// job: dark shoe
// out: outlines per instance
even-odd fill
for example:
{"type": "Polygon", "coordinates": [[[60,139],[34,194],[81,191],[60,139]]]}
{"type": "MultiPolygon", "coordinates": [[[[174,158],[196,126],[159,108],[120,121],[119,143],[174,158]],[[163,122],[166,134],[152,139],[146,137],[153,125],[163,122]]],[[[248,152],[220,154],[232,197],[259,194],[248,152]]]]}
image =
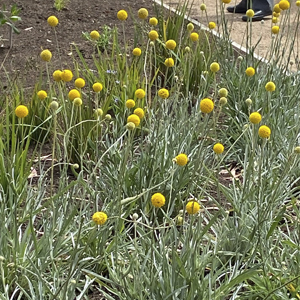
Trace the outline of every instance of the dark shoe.
{"type": "Polygon", "coordinates": [[[227,11],[231,13],[246,13],[247,9],[247,5],[244,4],[242,0],[240,3],[234,6],[231,6],[227,7],[227,11]]]}
{"type": "Polygon", "coordinates": [[[269,11],[257,10],[259,11],[255,11],[255,13],[253,17],[252,18],[248,18],[245,14],[242,18],[243,21],[247,21],[252,19],[253,22],[257,21],[261,21],[262,20],[267,16],[268,16],[272,15],[272,11],[271,10],[269,11]]]}

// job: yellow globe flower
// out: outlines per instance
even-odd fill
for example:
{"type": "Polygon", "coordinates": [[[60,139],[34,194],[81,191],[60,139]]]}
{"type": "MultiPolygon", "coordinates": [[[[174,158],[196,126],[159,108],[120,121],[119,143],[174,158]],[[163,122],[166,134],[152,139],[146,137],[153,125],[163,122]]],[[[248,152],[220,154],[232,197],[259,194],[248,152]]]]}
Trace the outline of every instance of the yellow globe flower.
{"type": "Polygon", "coordinates": [[[41,59],[46,62],[49,62],[50,61],[52,57],[52,54],[49,50],[45,49],[47,50],[43,50],[40,54],[41,59]]]}
{"type": "MultiPolygon", "coordinates": [[[[273,17],[274,17],[278,18],[280,15],[280,13],[273,12],[273,17]]],[[[299,2],[300,4],[300,1],[299,2]]]]}
{"type": "Polygon", "coordinates": [[[143,99],[145,96],[145,91],[142,89],[137,89],[135,92],[135,96],[139,99],[143,99]]]}
{"type": "Polygon", "coordinates": [[[102,212],[97,212],[93,214],[92,219],[97,225],[104,225],[106,223],[107,219],[108,218],[106,213],[102,212]]]}
{"type": "Polygon", "coordinates": [[[157,193],[153,194],[151,198],[151,202],[154,207],[158,208],[162,207],[165,203],[165,197],[160,193],[157,193]]]}
{"type": "Polygon", "coordinates": [[[190,35],[190,39],[194,42],[198,41],[199,37],[199,36],[196,32],[192,32],[190,35]]]}
{"type": "Polygon", "coordinates": [[[146,19],[148,16],[148,10],[145,8],[140,8],[138,11],[138,17],[141,19],[146,19]]]}
{"type": "Polygon", "coordinates": [[[265,89],[270,92],[271,92],[275,91],[276,87],[276,85],[272,82],[271,81],[269,82],[265,85],[265,89]]]}
{"type": "Polygon", "coordinates": [[[56,111],[58,109],[59,105],[57,101],[53,101],[49,104],[49,108],[53,110],[54,111],[56,111]]]}
{"type": "Polygon", "coordinates": [[[47,20],[48,24],[52,27],[56,27],[58,24],[59,23],[57,17],[53,16],[50,16],[50,18],[49,16],[47,20]]]}
{"type": "Polygon", "coordinates": [[[206,9],[206,6],[203,2],[200,6],[200,10],[203,11],[207,10],[206,9]]]}
{"type": "Polygon", "coordinates": [[[180,166],[185,166],[188,162],[189,160],[187,155],[183,153],[182,153],[178,155],[173,159],[176,164],[180,166]]]}
{"type": "Polygon", "coordinates": [[[103,85],[101,83],[97,82],[93,84],[92,89],[93,87],[94,92],[98,92],[102,91],[103,87],[103,85]]]}
{"type": "Polygon", "coordinates": [[[260,126],[260,127],[258,131],[258,135],[262,138],[268,138],[270,137],[271,131],[269,127],[265,125],[264,125],[260,126]]]}
{"type": "Polygon", "coordinates": [[[135,105],[135,101],[132,99],[128,99],[125,104],[126,107],[129,108],[133,108],[135,105]]]}
{"type": "Polygon", "coordinates": [[[39,99],[44,100],[46,97],[47,99],[47,92],[43,90],[41,90],[37,92],[37,95],[39,99]]]}
{"type": "Polygon", "coordinates": [[[224,150],[224,146],[220,143],[216,143],[213,147],[213,151],[217,154],[220,155],[218,154],[222,154],[224,150]]]}
{"type": "Polygon", "coordinates": [[[214,105],[213,101],[212,100],[208,98],[205,98],[200,101],[200,109],[202,113],[207,113],[207,114],[213,111],[214,105]]]}
{"type": "Polygon", "coordinates": [[[218,93],[219,97],[227,97],[228,95],[228,90],[226,88],[223,88],[219,89],[218,93]]]}
{"type": "Polygon", "coordinates": [[[126,11],[124,10],[120,10],[119,12],[118,10],[117,17],[120,21],[125,21],[127,19],[128,15],[126,11]]]}
{"type": "Polygon", "coordinates": [[[225,97],[221,97],[219,102],[221,106],[223,106],[227,104],[227,98],[225,97]]]}
{"type": "Polygon", "coordinates": [[[193,200],[191,201],[189,201],[186,205],[186,210],[188,214],[192,215],[197,213],[200,209],[200,204],[197,202],[193,200]]]}
{"type": "Polygon", "coordinates": [[[73,102],[74,106],[77,106],[78,107],[82,105],[82,99],[78,97],[74,99],[73,102]]]}
{"type": "Polygon", "coordinates": [[[245,72],[248,77],[251,77],[255,75],[255,69],[252,67],[248,67],[245,72]]]}
{"type": "Polygon", "coordinates": [[[299,7],[300,5],[300,1],[296,1],[296,6],[299,7]]]}
{"type": "Polygon", "coordinates": [[[54,81],[58,82],[62,80],[61,79],[62,71],[58,70],[54,71],[52,76],[53,76],[54,81]]]}
{"type": "Polygon", "coordinates": [[[73,74],[71,70],[66,70],[68,69],[64,70],[63,70],[61,75],[61,79],[65,82],[70,82],[72,80],[73,76],[73,74]]]}
{"type": "Polygon", "coordinates": [[[225,4],[228,4],[232,1],[230,0],[223,0],[221,1],[225,4]]]}
{"type": "Polygon", "coordinates": [[[151,26],[155,26],[159,23],[158,22],[157,18],[153,17],[149,19],[149,23],[151,26]]]}
{"type": "Polygon", "coordinates": [[[272,33],[274,34],[278,34],[279,32],[279,26],[276,25],[272,27],[272,33]]]}
{"type": "Polygon", "coordinates": [[[164,63],[167,67],[173,67],[175,63],[174,62],[173,58],[167,58],[164,63]]]}
{"type": "Polygon", "coordinates": [[[255,13],[253,9],[249,9],[246,11],[246,15],[248,18],[252,18],[253,17],[255,13]]]}
{"type": "Polygon", "coordinates": [[[279,4],[275,4],[277,5],[274,5],[273,10],[274,12],[279,13],[281,12],[281,8],[280,8],[279,4]]]}
{"type": "Polygon", "coordinates": [[[100,117],[103,116],[103,112],[104,113],[102,109],[101,108],[97,108],[95,111],[95,115],[96,117],[100,117]]]}
{"type": "MultiPolygon", "coordinates": [[[[294,153],[299,154],[300,154],[300,146],[296,146],[294,149],[294,153]]],[[[300,1],[299,0],[299,2],[300,2],[300,1]]]]}
{"type": "Polygon", "coordinates": [[[174,50],[176,47],[176,42],[173,40],[171,39],[167,41],[166,44],[166,48],[170,50],[174,50]]]}
{"type": "Polygon", "coordinates": [[[142,52],[140,48],[134,48],[132,52],[133,55],[136,56],[140,56],[142,52]]]}
{"type": "Polygon", "coordinates": [[[285,0],[281,0],[279,3],[279,6],[281,10],[286,10],[290,8],[290,4],[289,1],[285,0]]]}
{"type": "Polygon", "coordinates": [[[169,97],[169,91],[167,89],[163,88],[158,91],[158,96],[163,99],[165,99],[169,97]]]}
{"type": "Polygon", "coordinates": [[[159,38],[157,37],[159,36],[157,31],[153,30],[151,30],[148,34],[148,36],[151,41],[154,41],[159,38]]]}
{"type": "Polygon", "coordinates": [[[262,117],[261,114],[257,112],[252,112],[254,113],[251,113],[249,117],[249,121],[253,124],[257,124],[260,123],[261,119],[262,121],[262,117]]]}
{"type": "Polygon", "coordinates": [[[279,22],[279,19],[276,17],[272,17],[272,23],[276,24],[277,23],[279,22]]]}
{"type": "Polygon", "coordinates": [[[214,29],[216,26],[217,25],[213,22],[209,22],[209,23],[208,25],[209,29],[214,29]]]}
{"type": "Polygon", "coordinates": [[[15,115],[19,118],[25,118],[28,114],[29,112],[27,107],[23,105],[20,105],[16,107],[15,111],[15,115]]]}
{"type": "Polygon", "coordinates": [[[81,96],[79,91],[75,89],[73,89],[69,91],[68,96],[71,101],[72,101],[76,98],[80,98],[81,96]]]}
{"type": "Polygon", "coordinates": [[[98,40],[100,36],[99,32],[95,30],[94,30],[90,32],[90,35],[91,39],[96,40],[98,40]]]}
{"type": "Polygon", "coordinates": [[[85,80],[82,78],[77,78],[75,81],[75,87],[78,88],[83,88],[85,85],[85,80]]]}
{"type": "Polygon", "coordinates": [[[140,120],[139,116],[135,115],[137,114],[131,114],[133,115],[129,115],[127,119],[127,123],[131,122],[135,124],[135,126],[139,126],[140,122],[140,120]]]}
{"type": "Polygon", "coordinates": [[[143,109],[141,108],[137,108],[134,110],[134,114],[136,115],[141,119],[144,117],[145,113],[143,109]]]}
{"type": "Polygon", "coordinates": [[[214,73],[218,72],[220,68],[219,64],[217,62],[213,62],[210,66],[210,70],[214,73]]]}

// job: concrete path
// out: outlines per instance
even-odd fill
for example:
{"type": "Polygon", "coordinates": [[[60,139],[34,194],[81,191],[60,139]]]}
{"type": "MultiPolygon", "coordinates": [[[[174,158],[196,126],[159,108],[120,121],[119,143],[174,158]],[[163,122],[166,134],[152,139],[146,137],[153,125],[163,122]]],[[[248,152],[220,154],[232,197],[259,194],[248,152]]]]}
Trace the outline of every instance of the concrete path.
{"type": "MultiPolygon", "coordinates": [[[[239,0],[232,0],[230,4],[226,5],[219,0],[188,0],[191,7],[190,17],[198,21],[206,27],[211,20],[217,24],[215,31],[222,35],[224,34],[224,30],[228,31],[230,39],[240,45],[248,49],[255,46],[255,54],[270,61],[279,57],[281,65],[285,64],[289,55],[293,71],[300,69],[298,53],[300,54],[299,47],[299,32],[300,34],[299,21],[300,17],[299,12],[300,7],[295,4],[296,0],[290,1],[291,5],[289,10],[281,12],[278,24],[272,24],[272,15],[261,22],[253,22],[252,24],[241,21],[242,14],[236,14],[228,13],[226,9],[227,5],[233,5],[239,3],[239,0]],[[278,25],[280,28],[279,35],[273,35],[271,29],[273,25],[278,25]],[[206,11],[201,11],[200,6],[203,2],[206,6],[206,11]]],[[[175,8],[185,2],[181,0],[166,0],[163,2],[173,8],[175,8]]],[[[280,2],[275,0],[275,4],[280,2]]]]}

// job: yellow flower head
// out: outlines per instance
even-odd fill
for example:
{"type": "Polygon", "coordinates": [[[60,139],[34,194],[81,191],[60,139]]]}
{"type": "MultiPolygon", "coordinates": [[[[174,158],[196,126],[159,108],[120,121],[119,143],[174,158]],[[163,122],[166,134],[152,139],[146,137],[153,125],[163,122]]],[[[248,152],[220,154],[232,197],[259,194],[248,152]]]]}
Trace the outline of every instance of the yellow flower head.
{"type": "Polygon", "coordinates": [[[280,30],[279,26],[275,25],[276,26],[272,26],[272,33],[274,34],[278,34],[279,32],[279,28],[280,30]]]}
{"type": "Polygon", "coordinates": [[[280,13],[281,12],[281,8],[280,8],[279,4],[275,4],[273,8],[273,11],[277,13],[280,13]]]}
{"type": "Polygon", "coordinates": [[[49,16],[51,17],[48,17],[47,21],[50,26],[52,27],[56,27],[58,25],[58,21],[57,17],[53,16],[49,16]]]}
{"type": "Polygon", "coordinates": [[[224,150],[224,146],[220,143],[216,143],[213,147],[213,151],[217,154],[222,154],[224,150]]]}
{"type": "Polygon", "coordinates": [[[299,7],[300,5],[300,1],[298,1],[300,0],[296,1],[296,6],[299,7]]]}
{"type": "Polygon", "coordinates": [[[97,225],[102,225],[106,223],[108,217],[107,217],[106,213],[102,212],[97,212],[93,214],[92,219],[97,225]]]}
{"type": "Polygon", "coordinates": [[[276,24],[277,23],[279,22],[279,19],[276,17],[272,17],[272,23],[276,24]]]}
{"type": "Polygon", "coordinates": [[[217,62],[213,62],[210,66],[210,70],[214,73],[218,72],[220,68],[219,64],[217,62]]]}
{"type": "Polygon", "coordinates": [[[255,69],[252,67],[248,67],[245,72],[247,76],[251,77],[255,75],[255,69]]]}
{"type": "Polygon", "coordinates": [[[253,9],[249,9],[246,11],[246,15],[248,18],[252,18],[253,17],[255,13],[253,9]]]}
{"type": "Polygon", "coordinates": [[[37,95],[39,99],[44,100],[46,97],[47,99],[47,92],[43,90],[41,90],[37,92],[37,95]]]}
{"type": "Polygon", "coordinates": [[[254,113],[251,113],[249,117],[249,121],[253,124],[257,124],[260,123],[261,119],[262,121],[262,117],[261,114],[257,112],[252,112],[254,113]]]}
{"type": "Polygon", "coordinates": [[[98,92],[102,91],[103,87],[103,85],[101,83],[97,82],[93,84],[92,89],[93,87],[94,92],[98,92]]]}
{"type": "Polygon", "coordinates": [[[135,124],[135,126],[138,126],[140,124],[140,120],[139,116],[135,115],[137,114],[132,114],[130,115],[129,115],[127,119],[127,123],[131,122],[135,124]]]}
{"type": "Polygon", "coordinates": [[[159,38],[157,37],[159,36],[157,31],[155,30],[151,30],[148,34],[148,36],[151,41],[154,41],[159,38]]]}
{"type": "Polygon", "coordinates": [[[171,39],[167,41],[166,44],[166,48],[172,50],[174,50],[176,47],[176,42],[173,40],[171,39]]]}
{"type": "Polygon", "coordinates": [[[73,102],[74,106],[77,106],[78,107],[82,105],[82,99],[78,97],[74,99],[73,102]]]}
{"type": "Polygon", "coordinates": [[[271,131],[269,127],[265,125],[264,125],[260,126],[260,127],[258,131],[258,135],[262,138],[268,138],[270,137],[271,131]]]}
{"type": "Polygon", "coordinates": [[[58,109],[59,105],[57,101],[52,101],[49,105],[50,109],[53,109],[51,110],[56,111],[58,109]]]}
{"type": "MultiPolygon", "coordinates": [[[[273,11],[273,17],[279,18],[280,14],[281,13],[277,13],[273,11]]],[[[300,3],[300,2],[299,1],[299,3],[300,3]]]]}
{"type": "Polygon", "coordinates": [[[145,91],[142,89],[137,89],[135,92],[135,96],[139,99],[143,99],[145,96],[145,91]]]}
{"type": "Polygon", "coordinates": [[[214,29],[216,26],[217,25],[213,22],[209,22],[209,23],[208,25],[209,29],[214,29]]]}
{"type": "Polygon", "coordinates": [[[98,40],[100,36],[99,32],[95,30],[94,30],[90,32],[90,35],[91,39],[96,40],[98,40]]]}
{"type": "Polygon", "coordinates": [[[146,19],[148,16],[148,10],[145,8],[140,8],[138,11],[138,17],[141,19],[146,19]]]}
{"type": "Polygon", "coordinates": [[[118,10],[117,17],[120,21],[125,21],[127,19],[128,15],[126,11],[124,10],[120,10],[119,12],[118,10]]]}
{"type": "Polygon", "coordinates": [[[187,155],[183,153],[182,153],[178,155],[173,159],[176,164],[180,166],[185,166],[188,162],[189,160],[187,155]]]}
{"type": "Polygon", "coordinates": [[[141,108],[137,108],[134,110],[134,114],[136,115],[141,119],[144,117],[145,113],[143,109],[141,108]]]}
{"type": "Polygon", "coordinates": [[[19,118],[25,118],[28,114],[29,112],[27,107],[23,105],[20,105],[16,107],[15,111],[15,115],[19,118]]]}
{"type": "Polygon", "coordinates": [[[157,193],[153,194],[151,198],[151,202],[154,207],[158,208],[162,207],[165,203],[165,197],[160,193],[157,193]]]}
{"type": "Polygon", "coordinates": [[[133,108],[135,105],[135,101],[132,99],[128,99],[125,104],[127,108],[133,108]]]}
{"type": "Polygon", "coordinates": [[[195,214],[200,210],[200,206],[199,203],[193,200],[191,201],[189,201],[186,205],[186,210],[188,214],[193,215],[191,214],[195,214]]]}
{"type": "Polygon", "coordinates": [[[136,56],[140,56],[142,52],[140,48],[134,48],[132,52],[133,55],[136,56]]]}
{"type": "Polygon", "coordinates": [[[218,93],[219,97],[227,97],[228,95],[228,90],[226,88],[223,88],[219,89],[218,93]]]}
{"type": "Polygon", "coordinates": [[[167,89],[163,88],[158,91],[158,96],[163,99],[165,99],[169,97],[169,91],[167,89]]]}
{"type": "Polygon", "coordinates": [[[213,101],[212,100],[208,98],[205,98],[200,101],[200,108],[201,112],[209,114],[207,113],[209,113],[213,111],[214,105],[213,101]]]}
{"type": "Polygon", "coordinates": [[[167,58],[164,63],[167,67],[173,67],[175,63],[174,62],[173,58],[167,58]]]}
{"type": "Polygon", "coordinates": [[[46,62],[49,62],[50,61],[52,57],[52,54],[49,50],[45,49],[47,50],[43,50],[40,54],[41,59],[46,62]]]}
{"type": "Polygon", "coordinates": [[[207,10],[206,9],[206,6],[203,2],[200,6],[200,10],[203,11],[207,10]]]}
{"type": "Polygon", "coordinates": [[[230,0],[223,0],[221,1],[225,4],[228,4],[232,1],[230,0]]]}
{"type": "Polygon", "coordinates": [[[290,8],[290,2],[286,0],[282,0],[279,2],[279,6],[281,10],[286,10],[290,8]]]}
{"type": "Polygon", "coordinates": [[[58,70],[54,71],[52,76],[53,76],[54,81],[58,82],[62,80],[61,79],[62,71],[58,70]]]}
{"type": "Polygon", "coordinates": [[[85,80],[82,78],[77,78],[75,81],[75,87],[78,88],[83,88],[85,85],[85,80]]]}
{"type": "Polygon", "coordinates": [[[196,32],[192,32],[190,35],[190,39],[194,42],[198,41],[199,37],[199,36],[196,32]]]}
{"type": "Polygon", "coordinates": [[[70,82],[72,80],[73,76],[73,74],[71,70],[66,70],[68,69],[64,70],[63,70],[61,75],[61,79],[65,82],[70,82]]]}
{"type": "Polygon", "coordinates": [[[75,89],[73,89],[69,91],[68,96],[71,101],[72,101],[76,98],[80,98],[80,96],[81,96],[79,91],[75,89]]]}
{"type": "Polygon", "coordinates": [[[265,89],[270,92],[271,92],[275,91],[276,87],[276,85],[272,82],[271,81],[269,82],[265,85],[265,89]]]}
{"type": "Polygon", "coordinates": [[[299,154],[300,154],[300,146],[296,146],[294,149],[294,153],[299,154]]]}
{"type": "Polygon", "coordinates": [[[158,22],[157,18],[153,17],[149,19],[149,23],[151,26],[155,26],[159,23],[158,22]]]}
{"type": "Polygon", "coordinates": [[[103,112],[104,113],[102,109],[101,108],[97,108],[96,110],[95,108],[95,113],[96,117],[100,117],[103,116],[103,112]]]}

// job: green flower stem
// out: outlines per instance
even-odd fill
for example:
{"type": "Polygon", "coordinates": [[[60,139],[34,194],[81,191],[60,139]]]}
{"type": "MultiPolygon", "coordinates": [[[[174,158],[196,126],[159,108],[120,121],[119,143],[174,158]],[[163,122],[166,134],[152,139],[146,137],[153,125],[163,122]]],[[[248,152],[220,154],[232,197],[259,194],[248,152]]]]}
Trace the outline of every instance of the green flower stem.
{"type": "Polygon", "coordinates": [[[52,115],[53,117],[53,135],[52,152],[51,169],[51,176],[50,191],[51,197],[53,192],[54,174],[54,169],[55,153],[56,149],[57,131],[57,115],[56,110],[54,110],[52,115]]]}

